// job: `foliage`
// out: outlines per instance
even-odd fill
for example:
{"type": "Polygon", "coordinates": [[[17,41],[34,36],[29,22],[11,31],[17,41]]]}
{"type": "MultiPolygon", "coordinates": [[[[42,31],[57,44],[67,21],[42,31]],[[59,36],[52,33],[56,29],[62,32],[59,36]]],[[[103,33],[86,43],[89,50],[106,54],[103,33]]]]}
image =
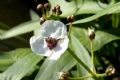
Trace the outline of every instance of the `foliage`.
{"type": "MultiPolygon", "coordinates": [[[[57,19],[61,21],[66,24],[69,28],[67,29],[70,30],[71,29],[69,37],[70,40],[68,49],[65,52],[58,60],[49,60],[49,59],[39,55],[33,54],[33,53],[30,48],[29,43],[29,39],[32,35],[32,30],[36,36],[37,35],[41,26],[40,23],[38,14],[39,15],[41,15],[41,9],[40,12],[36,12],[36,10],[29,10],[29,14],[31,18],[29,21],[17,22],[16,20],[14,21],[5,22],[1,20],[0,25],[0,76],[0,80],[58,80],[59,74],[61,72],[68,72],[69,74],[69,80],[114,80],[115,78],[119,80],[118,77],[120,73],[119,65],[120,61],[119,56],[120,58],[120,49],[119,51],[120,45],[120,33],[120,27],[119,29],[120,23],[120,1],[118,0],[49,0],[50,5],[51,3],[51,8],[50,15],[47,19],[57,19]],[[62,13],[60,16],[56,16],[52,15],[52,9],[59,4],[61,9],[62,13]],[[95,39],[91,41],[87,35],[89,26],[91,29],[91,27],[95,29],[95,39]],[[114,66],[117,72],[113,75],[109,76],[105,73],[106,69],[109,66],[114,66]],[[74,15],[74,22],[71,23],[71,26],[67,21],[65,17],[73,15],[74,15]],[[12,25],[8,24],[11,22],[12,25]],[[92,62],[92,58],[94,58],[93,60],[92,62]]],[[[14,0],[10,0],[11,4],[13,2],[14,4],[14,0]]],[[[4,4],[10,3],[5,1],[4,4]]],[[[22,4],[19,1],[19,0],[18,1],[18,4],[22,4]]],[[[0,6],[4,8],[2,5],[0,6]]],[[[15,8],[19,9],[18,7],[15,8]]],[[[21,16],[20,14],[17,15],[21,16]]],[[[25,10],[24,7],[23,10],[25,10]]],[[[14,10],[13,13],[15,13],[14,10]]],[[[6,14],[9,15],[9,13],[6,14]]],[[[27,16],[26,19],[27,21],[27,16]]]]}

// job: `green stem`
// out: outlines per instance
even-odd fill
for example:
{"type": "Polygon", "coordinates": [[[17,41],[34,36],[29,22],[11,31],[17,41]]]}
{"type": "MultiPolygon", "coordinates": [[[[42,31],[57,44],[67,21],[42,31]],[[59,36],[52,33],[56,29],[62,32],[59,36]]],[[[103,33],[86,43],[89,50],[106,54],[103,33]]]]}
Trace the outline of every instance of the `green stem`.
{"type": "MultiPolygon", "coordinates": [[[[91,75],[87,75],[89,76],[77,77],[69,77],[69,80],[81,80],[86,78],[95,77],[91,75]]],[[[98,78],[108,76],[104,73],[102,74],[96,74],[96,78],[98,78]]]]}
{"type": "Polygon", "coordinates": [[[79,57],[74,54],[72,50],[68,48],[68,49],[70,52],[70,53],[78,62],[79,63],[89,72],[92,76],[96,77],[96,74],[92,71],[91,70],[86,64],[79,59],[79,57]]]}
{"type": "Polygon", "coordinates": [[[91,61],[93,65],[92,68],[93,72],[94,70],[94,54],[93,43],[91,39],[90,41],[90,45],[91,57],[91,61]]]}
{"type": "Polygon", "coordinates": [[[58,21],[60,16],[56,13],[55,12],[56,19],[57,19],[58,21]]]}
{"type": "Polygon", "coordinates": [[[69,28],[68,35],[69,37],[72,29],[72,23],[69,23],[69,28]]]}
{"type": "Polygon", "coordinates": [[[84,80],[82,79],[93,77],[90,75],[82,77],[69,77],[69,80],[84,80]]]}
{"type": "Polygon", "coordinates": [[[46,8],[46,16],[47,18],[50,17],[49,12],[46,8]]]}
{"type": "Polygon", "coordinates": [[[108,75],[105,73],[102,74],[96,74],[97,76],[97,78],[102,77],[104,77],[108,75]]]}
{"type": "Polygon", "coordinates": [[[42,14],[43,12],[42,16],[46,19],[47,19],[47,17],[44,9],[42,9],[42,14]]]}

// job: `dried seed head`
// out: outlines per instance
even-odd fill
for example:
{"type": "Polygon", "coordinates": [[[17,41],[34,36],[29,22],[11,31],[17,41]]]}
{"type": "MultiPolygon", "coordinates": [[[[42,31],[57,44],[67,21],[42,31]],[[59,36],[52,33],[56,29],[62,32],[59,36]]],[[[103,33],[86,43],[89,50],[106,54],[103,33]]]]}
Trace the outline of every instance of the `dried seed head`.
{"type": "Polygon", "coordinates": [[[42,24],[47,20],[43,17],[41,17],[40,20],[40,24],[42,24]]]}
{"type": "Polygon", "coordinates": [[[63,72],[59,72],[59,76],[58,80],[68,80],[68,74],[69,73],[65,72],[61,71],[63,72]]]}
{"type": "Polygon", "coordinates": [[[95,33],[94,29],[92,29],[88,28],[88,36],[90,40],[93,40],[95,37],[95,33]]]}
{"type": "Polygon", "coordinates": [[[44,8],[43,4],[38,4],[36,9],[38,10],[42,10],[40,9],[44,8]]]}
{"type": "Polygon", "coordinates": [[[68,22],[73,22],[74,18],[74,16],[72,15],[70,16],[68,16],[67,19],[68,22]]]}
{"type": "Polygon", "coordinates": [[[45,3],[44,6],[45,9],[49,9],[50,7],[49,3],[45,3]]]}
{"type": "Polygon", "coordinates": [[[105,73],[109,76],[111,76],[115,74],[115,68],[113,66],[109,66],[106,70],[105,73]]]}

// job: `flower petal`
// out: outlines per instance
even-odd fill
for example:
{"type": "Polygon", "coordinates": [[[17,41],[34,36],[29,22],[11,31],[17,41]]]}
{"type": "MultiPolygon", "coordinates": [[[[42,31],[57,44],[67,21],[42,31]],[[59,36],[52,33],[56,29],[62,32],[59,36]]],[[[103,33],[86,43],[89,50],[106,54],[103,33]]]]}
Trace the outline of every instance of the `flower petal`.
{"type": "Polygon", "coordinates": [[[54,37],[58,37],[56,38],[61,37],[63,37],[61,36],[67,35],[67,28],[62,22],[53,20],[48,20],[43,23],[40,31],[44,38],[45,37],[49,37],[47,36],[54,37]]]}
{"type": "Polygon", "coordinates": [[[62,39],[61,43],[58,44],[54,49],[54,51],[49,58],[51,60],[56,60],[65,52],[68,47],[68,44],[69,40],[67,36],[65,36],[63,40],[62,39]]]}
{"type": "Polygon", "coordinates": [[[37,54],[44,56],[50,56],[51,52],[48,48],[43,38],[42,38],[38,36],[32,36],[30,39],[30,44],[32,51],[36,53],[37,54]]]}

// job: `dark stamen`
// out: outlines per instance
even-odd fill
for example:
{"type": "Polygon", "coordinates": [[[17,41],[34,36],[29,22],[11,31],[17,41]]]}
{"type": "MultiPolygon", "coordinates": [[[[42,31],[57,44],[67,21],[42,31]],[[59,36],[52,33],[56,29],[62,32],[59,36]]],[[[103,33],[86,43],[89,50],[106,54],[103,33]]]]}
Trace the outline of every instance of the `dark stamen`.
{"type": "Polygon", "coordinates": [[[58,43],[59,39],[56,39],[51,37],[47,37],[45,40],[47,44],[47,46],[50,50],[56,47],[57,43],[58,43]]]}

